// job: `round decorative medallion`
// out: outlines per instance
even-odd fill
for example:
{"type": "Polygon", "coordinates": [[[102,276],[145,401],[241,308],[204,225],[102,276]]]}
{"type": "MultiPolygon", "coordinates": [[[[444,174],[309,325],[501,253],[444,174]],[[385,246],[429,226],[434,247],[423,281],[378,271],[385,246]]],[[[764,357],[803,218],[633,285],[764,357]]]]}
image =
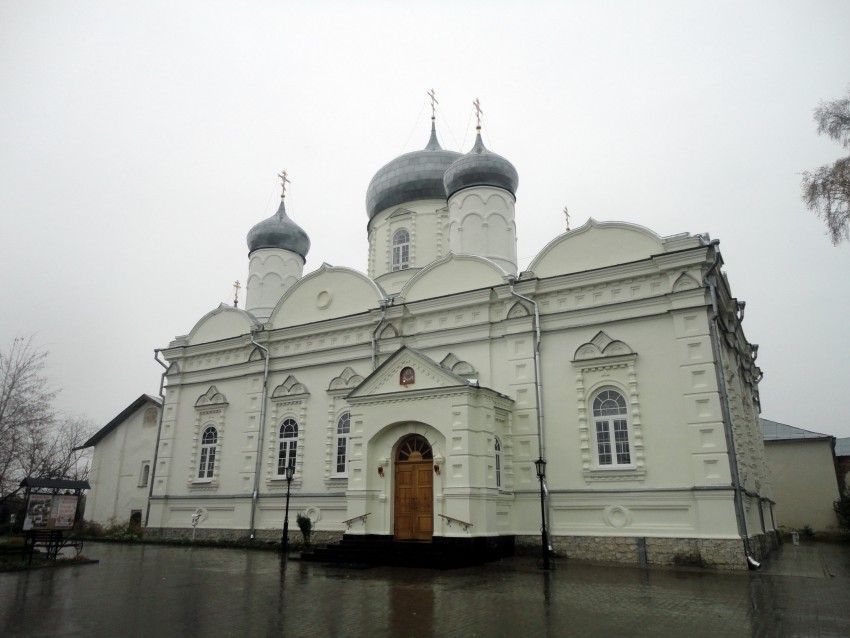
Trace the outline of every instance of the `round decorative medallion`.
{"type": "Polygon", "coordinates": [[[306,515],[314,524],[319,521],[320,517],[320,509],[314,506],[308,506],[304,511],[304,515],[306,515]]]}
{"type": "Polygon", "coordinates": [[[607,507],[604,511],[603,518],[606,524],[613,527],[620,528],[630,524],[632,518],[631,513],[627,508],[617,505],[607,507]]]}
{"type": "Polygon", "coordinates": [[[322,309],[326,309],[330,304],[332,300],[332,295],[326,290],[319,292],[316,298],[316,304],[317,308],[322,309]]]}

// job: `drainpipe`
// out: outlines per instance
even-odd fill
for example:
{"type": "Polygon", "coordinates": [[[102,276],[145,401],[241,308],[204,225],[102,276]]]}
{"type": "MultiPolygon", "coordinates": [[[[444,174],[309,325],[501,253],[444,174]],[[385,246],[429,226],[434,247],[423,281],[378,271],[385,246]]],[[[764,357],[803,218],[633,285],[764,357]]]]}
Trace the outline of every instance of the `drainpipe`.
{"type": "Polygon", "coordinates": [[[155,348],[155,361],[161,365],[164,369],[161,378],[159,390],[159,395],[162,401],[159,418],[156,441],[149,479],[149,495],[148,495],[144,527],[148,526],[152,495],[155,482],[156,471],[162,424],[165,410],[165,392],[164,394],[165,378],[167,373],[168,367],[165,362],[160,359],[161,350],[155,348]]]}
{"type": "Polygon", "coordinates": [[[721,256],[718,248],[720,240],[714,240],[709,244],[715,247],[716,255],[714,262],[709,268],[704,277],[704,281],[709,287],[711,295],[712,314],[709,326],[710,336],[715,362],[715,368],[720,398],[723,421],[733,487],[735,508],[739,532],[742,538],[749,570],[760,568],[760,563],[753,558],[750,547],[737,458],[730,410],[728,400],[728,394],[723,367],[722,351],[719,339],[718,330],[719,314],[718,305],[716,271],[721,262],[721,256]]]}
{"type": "Polygon", "coordinates": [[[251,330],[251,343],[264,352],[264,367],[259,426],[258,431],[258,439],[255,466],[255,475],[252,496],[249,529],[250,533],[249,537],[251,541],[255,539],[255,516],[258,497],[263,444],[265,424],[266,406],[270,353],[268,349],[255,340],[257,330],[251,330]]]}
{"type": "MultiPolygon", "coordinates": [[[[545,461],[544,416],[544,411],[542,397],[542,378],[540,364],[541,330],[539,308],[537,302],[516,292],[514,287],[517,280],[516,275],[510,274],[508,278],[511,295],[532,305],[534,309],[535,346],[533,355],[534,361],[535,382],[538,420],[539,457],[545,461]]],[[[550,539],[552,530],[548,523],[550,519],[548,498],[546,500],[546,526],[550,533],[550,539]]],[[[544,487],[544,490],[548,497],[548,490],[544,487]]]]}
{"type": "Polygon", "coordinates": [[[382,314],[379,322],[372,333],[371,346],[371,362],[373,371],[377,368],[377,336],[378,332],[383,325],[385,321],[387,305],[388,305],[388,299],[380,299],[380,306],[382,314]]]}

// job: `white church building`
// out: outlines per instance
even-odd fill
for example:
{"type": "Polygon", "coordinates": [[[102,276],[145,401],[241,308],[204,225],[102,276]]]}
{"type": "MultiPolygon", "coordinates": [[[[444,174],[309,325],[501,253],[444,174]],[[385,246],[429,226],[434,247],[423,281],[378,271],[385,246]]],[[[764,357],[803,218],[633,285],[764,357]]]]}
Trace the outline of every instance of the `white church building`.
{"type": "MultiPolygon", "coordinates": [[[[283,190],[279,210],[247,232],[249,269],[245,309],[222,304],[161,350],[166,389],[154,445],[129,462],[135,472],[149,459],[150,490],[144,518],[147,535],[190,536],[195,513],[198,537],[279,539],[287,490],[286,467],[292,465],[290,514],[308,514],[320,539],[332,541],[348,536],[513,549],[540,547],[542,509],[555,553],[573,558],[652,564],[691,562],[739,570],[771,549],[774,526],[759,420],[757,349],[742,331],[743,306],[730,291],[717,241],[686,233],[664,237],[634,223],[590,221],[549,241],[522,272],[517,272],[517,171],[507,159],[486,149],[480,136],[466,155],[440,148],[433,120],[426,148],[397,157],[378,170],[367,189],[368,273],[327,264],[303,274],[311,239],[286,213],[283,190]],[[535,463],[546,460],[544,506],[535,463]]],[[[109,469],[93,477],[95,495],[111,481],[109,469]]]]}

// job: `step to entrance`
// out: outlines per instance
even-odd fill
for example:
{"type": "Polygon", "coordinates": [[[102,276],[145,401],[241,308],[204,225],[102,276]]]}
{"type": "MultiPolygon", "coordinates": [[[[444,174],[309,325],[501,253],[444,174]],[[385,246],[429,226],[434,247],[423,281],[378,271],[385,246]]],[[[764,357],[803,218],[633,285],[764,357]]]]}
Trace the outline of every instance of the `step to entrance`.
{"type": "Polygon", "coordinates": [[[495,537],[463,539],[436,537],[430,542],[395,541],[391,536],[362,536],[344,535],[342,542],[303,553],[302,560],[347,567],[373,567],[378,566],[411,567],[438,569],[453,569],[478,565],[507,556],[513,555],[513,537],[495,537]]]}

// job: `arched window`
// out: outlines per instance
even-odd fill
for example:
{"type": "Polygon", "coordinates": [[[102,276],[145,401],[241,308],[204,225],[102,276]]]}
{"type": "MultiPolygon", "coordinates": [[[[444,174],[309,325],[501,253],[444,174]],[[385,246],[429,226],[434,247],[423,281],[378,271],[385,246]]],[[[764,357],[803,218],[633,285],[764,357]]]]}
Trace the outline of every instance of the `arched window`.
{"type": "Polygon", "coordinates": [[[204,429],[201,440],[200,459],[198,474],[198,479],[211,479],[213,476],[215,464],[217,437],[217,430],[214,426],[209,426],[204,429]]]}
{"type": "Polygon", "coordinates": [[[496,484],[497,488],[502,488],[501,471],[501,442],[497,437],[495,440],[495,472],[496,484]]]}
{"type": "Polygon", "coordinates": [[[336,458],[335,473],[339,475],[347,475],[348,445],[350,430],[350,412],[345,412],[340,417],[337,423],[336,434],[336,458]]]}
{"type": "Polygon", "coordinates": [[[410,238],[409,231],[402,229],[396,232],[393,236],[393,247],[392,270],[395,271],[406,269],[409,267],[409,258],[410,238]]]}
{"type": "Polygon", "coordinates": [[[602,390],[595,398],[593,402],[593,413],[595,428],[598,462],[599,466],[612,466],[631,465],[631,460],[626,401],[622,394],[614,390],[602,390]]]}
{"type": "Polygon", "coordinates": [[[147,487],[149,479],[150,471],[150,464],[146,461],[142,466],[142,470],[140,476],[139,487],[147,487]]]}
{"type": "Polygon", "coordinates": [[[297,420],[288,418],[283,421],[279,431],[279,449],[277,474],[284,477],[286,468],[289,465],[294,466],[296,461],[297,447],[298,425],[297,420]]]}
{"type": "Polygon", "coordinates": [[[414,462],[433,459],[433,452],[430,443],[422,435],[410,435],[401,442],[397,451],[397,462],[414,462]]]}

